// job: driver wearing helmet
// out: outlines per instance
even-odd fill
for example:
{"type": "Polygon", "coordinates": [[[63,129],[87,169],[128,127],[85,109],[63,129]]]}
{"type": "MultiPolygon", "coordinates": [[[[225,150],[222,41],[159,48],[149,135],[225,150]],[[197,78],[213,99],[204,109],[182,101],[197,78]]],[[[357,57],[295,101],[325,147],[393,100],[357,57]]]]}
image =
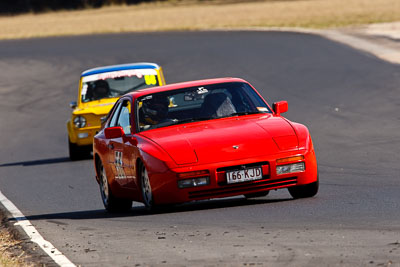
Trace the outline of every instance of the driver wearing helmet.
{"type": "Polygon", "coordinates": [[[164,96],[154,96],[150,99],[143,100],[142,105],[140,111],[140,124],[143,128],[147,125],[151,126],[158,125],[165,122],[169,122],[171,120],[167,119],[169,102],[168,98],[164,96]]]}
{"type": "Polygon", "coordinates": [[[110,91],[109,85],[107,81],[103,80],[98,80],[94,82],[93,95],[94,100],[98,100],[104,98],[109,97],[110,91]]]}

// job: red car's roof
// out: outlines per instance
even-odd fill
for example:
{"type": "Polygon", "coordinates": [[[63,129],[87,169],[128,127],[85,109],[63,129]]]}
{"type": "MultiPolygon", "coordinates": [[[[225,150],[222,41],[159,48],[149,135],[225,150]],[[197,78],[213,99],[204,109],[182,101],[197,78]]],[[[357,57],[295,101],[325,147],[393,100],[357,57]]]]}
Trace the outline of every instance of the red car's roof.
{"type": "Polygon", "coordinates": [[[168,91],[185,88],[191,87],[202,86],[206,85],[222,83],[231,82],[241,82],[248,83],[248,82],[242,79],[238,78],[216,78],[214,79],[208,79],[193,81],[185,82],[170,84],[162,86],[143,89],[139,90],[129,93],[134,98],[141,97],[139,96],[150,94],[168,91]]]}

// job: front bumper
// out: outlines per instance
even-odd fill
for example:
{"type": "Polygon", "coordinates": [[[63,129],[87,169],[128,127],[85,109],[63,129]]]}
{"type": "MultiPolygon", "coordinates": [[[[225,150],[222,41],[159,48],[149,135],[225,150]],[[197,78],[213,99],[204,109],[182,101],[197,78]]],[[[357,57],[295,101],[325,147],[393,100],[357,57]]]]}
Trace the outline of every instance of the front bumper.
{"type": "Polygon", "coordinates": [[[237,161],[217,163],[206,165],[179,168],[160,173],[155,172],[151,173],[151,178],[154,200],[156,204],[165,204],[180,203],[198,200],[227,197],[260,192],[300,185],[312,183],[317,181],[317,164],[314,151],[297,151],[294,153],[304,155],[305,171],[278,175],[276,172],[276,159],[293,155],[293,153],[284,153],[277,155],[266,157],[261,157],[237,161]],[[243,165],[247,167],[253,167],[257,166],[262,167],[263,173],[263,177],[259,180],[242,182],[240,183],[228,184],[226,178],[226,171],[232,170],[243,165]],[[185,188],[178,188],[178,182],[177,173],[198,170],[209,170],[209,184],[197,187],[185,188]]]}
{"type": "Polygon", "coordinates": [[[101,127],[99,126],[93,126],[89,127],[77,128],[72,125],[70,121],[67,124],[68,133],[70,142],[75,144],[79,146],[83,146],[92,145],[94,136],[97,134],[101,127]]]}

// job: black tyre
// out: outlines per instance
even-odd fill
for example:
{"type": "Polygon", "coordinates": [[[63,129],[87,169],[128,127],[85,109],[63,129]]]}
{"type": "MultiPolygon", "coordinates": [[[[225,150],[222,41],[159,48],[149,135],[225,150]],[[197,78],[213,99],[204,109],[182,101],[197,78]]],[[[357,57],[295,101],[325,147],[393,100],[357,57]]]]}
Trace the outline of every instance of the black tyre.
{"type": "Polygon", "coordinates": [[[317,180],[316,182],[309,184],[291,187],[288,188],[288,190],[291,196],[296,199],[301,198],[307,198],[315,196],[318,192],[319,186],[319,181],[317,180]]]}
{"type": "Polygon", "coordinates": [[[151,186],[150,181],[146,167],[145,168],[144,164],[141,164],[140,167],[141,190],[142,191],[143,201],[144,204],[147,210],[154,210],[155,208],[153,197],[153,194],[151,186]]]}
{"type": "Polygon", "coordinates": [[[98,160],[97,165],[98,174],[99,178],[99,183],[101,196],[105,209],[109,212],[126,212],[130,210],[132,206],[132,200],[119,198],[115,197],[112,193],[108,182],[104,167],[101,161],[102,160],[98,160]]]}
{"type": "Polygon", "coordinates": [[[81,155],[80,150],[79,152],[79,148],[76,144],[72,143],[68,140],[69,150],[69,154],[70,160],[75,161],[75,160],[79,160],[81,155]]]}
{"type": "Polygon", "coordinates": [[[79,146],[75,144],[70,142],[70,140],[68,140],[69,148],[69,154],[70,160],[74,161],[78,160],[87,159],[91,158],[91,146],[79,146]]]}
{"type": "Polygon", "coordinates": [[[264,197],[268,195],[269,193],[269,191],[264,191],[266,192],[262,192],[254,193],[246,194],[244,195],[247,199],[252,198],[264,197]]]}

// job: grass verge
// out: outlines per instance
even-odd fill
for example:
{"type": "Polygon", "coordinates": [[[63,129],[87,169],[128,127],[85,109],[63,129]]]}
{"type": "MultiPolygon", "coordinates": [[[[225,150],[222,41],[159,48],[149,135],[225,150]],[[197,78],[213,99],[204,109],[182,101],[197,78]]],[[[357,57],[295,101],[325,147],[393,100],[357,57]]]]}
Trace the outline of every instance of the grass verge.
{"type": "MultiPolygon", "coordinates": [[[[29,256],[26,254],[24,249],[22,245],[22,241],[18,241],[15,237],[10,231],[10,229],[6,227],[4,222],[2,219],[2,223],[0,227],[0,266],[7,267],[29,267],[34,265],[28,261],[29,256]]],[[[0,218],[1,220],[1,213],[0,218]]]]}
{"type": "Polygon", "coordinates": [[[190,30],[200,30],[255,27],[291,27],[314,28],[332,28],[383,22],[400,21],[400,0],[374,0],[372,5],[370,0],[273,0],[242,2],[230,1],[226,2],[217,0],[201,2],[193,1],[173,1],[161,3],[154,3],[126,6],[113,6],[87,10],[50,12],[42,14],[30,14],[0,17],[0,39],[11,39],[39,37],[92,34],[155,31],[190,30]]]}

